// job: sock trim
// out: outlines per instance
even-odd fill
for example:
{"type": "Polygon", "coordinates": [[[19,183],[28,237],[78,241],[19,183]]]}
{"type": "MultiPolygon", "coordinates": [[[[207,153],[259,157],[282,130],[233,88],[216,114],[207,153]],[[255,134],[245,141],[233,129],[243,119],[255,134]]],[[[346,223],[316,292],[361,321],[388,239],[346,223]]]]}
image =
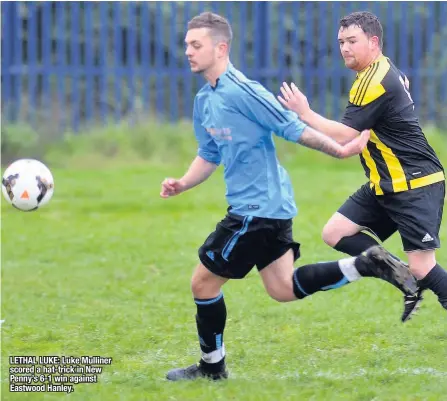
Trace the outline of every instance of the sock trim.
{"type": "Polygon", "coordinates": [[[216,334],[216,349],[218,349],[222,348],[222,334],[216,334]]]}
{"type": "Polygon", "coordinates": [[[221,361],[225,356],[225,346],[226,345],[222,344],[222,347],[216,350],[209,353],[204,353],[202,350],[202,355],[201,359],[205,362],[211,364],[217,363],[221,361]]]}
{"type": "Polygon", "coordinates": [[[221,292],[217,297],[210,299],[204,300],[200,300],[195,298],[194,301],[197,305],[208,305],[217,302],[223,297],[223,293],[221,292]]]}
{"type": "Polygon", "coordinates": [[[336,289],[341,287],[345,285],[349,282],[351,282],[345,277],[343,277],[340,281],[334,284],[326,286],[321,288],[323,290],[336,289]]]}

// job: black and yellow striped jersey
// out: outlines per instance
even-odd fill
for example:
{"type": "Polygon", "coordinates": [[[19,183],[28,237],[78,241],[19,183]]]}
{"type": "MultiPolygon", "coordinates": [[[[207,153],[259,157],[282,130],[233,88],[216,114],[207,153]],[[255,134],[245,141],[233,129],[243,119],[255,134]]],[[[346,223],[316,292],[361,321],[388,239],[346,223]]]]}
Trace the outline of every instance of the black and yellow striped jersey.
{"type": "Polygon", "coordinates": [[[387,57],[381,56],[378,60],[357,75],[349,94],[349,103],[342,119],[342,123],[359,131],[366,129],[371,129],[371,136],[370,140],[360,156],[361,162],[372,187],[377,195],[405,191],[411,189],[425,186],[445,179],[442,165],[435,152],[428,143],[420,125],[414,109],[414,104],[405,82],[406,78],[387,57]]]}

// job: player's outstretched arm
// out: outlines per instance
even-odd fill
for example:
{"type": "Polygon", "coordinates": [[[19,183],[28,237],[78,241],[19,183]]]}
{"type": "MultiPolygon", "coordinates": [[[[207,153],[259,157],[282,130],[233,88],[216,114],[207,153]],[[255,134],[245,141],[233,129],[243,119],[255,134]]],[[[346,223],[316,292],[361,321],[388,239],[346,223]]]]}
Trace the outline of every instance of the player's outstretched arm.
{"type": "Polygon", "coordinates": [[[327,119],[312,110],[305,95],[300,91],[293,82],[290,86],[284,81],[283,85],[280,89],[283,97],[279,96],[278,97],[279,102],[286,108],[296,113],[301,120],[315,129],[330,137],[341,144],[345,144],[359,135],[360,132],[339,122],[327,119]]]}
{"type": "Polygon", "coordinates": [[[164,198],[172,197],[198,185],[208,179],[216,169],[218,165],[207,161],[198,155],[191,164],[188,170],[183,177],[179,179],[167,178],[162,182],[160,196],[164,198]]]}
{"type": "Polygon", "coordinates": [[[361,135],[356,137],[345,145],[341,145],[331,138],[319,132],[308,126],[304,130],[298,140],[298,143],[309,148],[322,152],[336,158],[343,159],[356,155],[362,152],[370,137],[370,131],[366,130],[362,131],[361,135]]]}

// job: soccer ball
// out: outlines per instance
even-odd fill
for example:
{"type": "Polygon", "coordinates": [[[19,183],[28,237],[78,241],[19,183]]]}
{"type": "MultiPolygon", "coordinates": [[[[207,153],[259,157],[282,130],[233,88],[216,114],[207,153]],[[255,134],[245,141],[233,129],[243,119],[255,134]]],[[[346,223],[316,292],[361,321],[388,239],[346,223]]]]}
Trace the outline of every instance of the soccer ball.
{"type": "Polygon", "coordinates": [[[45,205],[51,200],[54,190],[54,182],[52,174],[46,166],[38,160],[30,159],[20,159],[10,164],[4,173],[2,180],[2,192],[6,200],[16,208],[22,211],[33,211],[45,205]]]}

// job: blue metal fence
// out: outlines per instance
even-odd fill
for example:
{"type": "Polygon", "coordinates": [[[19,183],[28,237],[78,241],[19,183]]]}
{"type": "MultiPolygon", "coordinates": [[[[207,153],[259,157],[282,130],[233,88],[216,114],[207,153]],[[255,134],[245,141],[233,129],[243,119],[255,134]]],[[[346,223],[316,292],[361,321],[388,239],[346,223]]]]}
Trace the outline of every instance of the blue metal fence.
{"type": "Polygon", "coordinates": [[[338,22],[343,15],[356,10],[370,10],[379,16],[384,27],[384,52],[411,78],[412,94],[422,119],[446,125],[447,91],[447,2],[154,2],[2,2],[1,16],[2,20],[2,116],[7,121],[27,121],[34,125],[49,121],[62,129],[78,129],[85,124],[141,118],[151,115],[172,120],[190,118],[194,95],[203,83],[202,78],[192,75],[184,55],[184,36],[188,20],[202,11],[209,10],[222,14],[231,22],[235,36],[231,56],[233,63],[250,77],[260,81],[276,94],[283,80],[293,80],[303,89],[317,111],[334,118],[339,117],[346,104],[346,96],[354,74],[344,67],[339,53],[337,40],[338,22]]]}

